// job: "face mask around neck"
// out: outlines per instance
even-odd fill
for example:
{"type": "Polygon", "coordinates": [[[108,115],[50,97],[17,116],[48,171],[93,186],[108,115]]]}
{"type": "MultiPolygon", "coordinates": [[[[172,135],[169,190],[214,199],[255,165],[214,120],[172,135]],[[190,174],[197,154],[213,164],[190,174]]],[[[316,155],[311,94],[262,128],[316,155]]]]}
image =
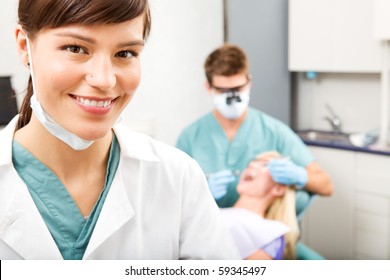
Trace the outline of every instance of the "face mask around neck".
{"type": "Polygon", "coordinates": [[[41,105],[37,98],[37,93],[34,80],[34,76],[32,55],[29,41],[26,36],[26,40],[30,66],[32,83],[33,90],[33,94],[30,101],[32,110],[34,114],[43,126],[54,136],[71,147],[72,149],[77,150],[84,150],[88,148],[94,141],[85,140],[72,133],[61,126],[50,117],[41,105]]]}

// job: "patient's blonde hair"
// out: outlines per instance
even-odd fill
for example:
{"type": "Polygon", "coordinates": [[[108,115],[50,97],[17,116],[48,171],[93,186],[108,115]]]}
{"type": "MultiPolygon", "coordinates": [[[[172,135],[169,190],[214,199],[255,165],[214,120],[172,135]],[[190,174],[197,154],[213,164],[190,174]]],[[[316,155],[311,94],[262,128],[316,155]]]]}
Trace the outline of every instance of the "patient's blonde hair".
{"type": "MultiPolygon", "coordinates": [[[[295,195],[295,188],[292,186],[286,186],[286,191],[284,195],[275,199],[274,201],[267,210],[265,216],[266,219],[276,220],[281,222],[289,226],[290,230],[289,232],[285,234],[285,242],[284,259],[296,259],[296,252],[295,248],[299,235],[299,227],[297,218],[296,214],[295,195]]],[[[260,153],[256,158],[256,160],[264,161],[268,162],[272,159],[281,158],[281,155],[275,151],[269,151],[271,152],[260,153]]]]}

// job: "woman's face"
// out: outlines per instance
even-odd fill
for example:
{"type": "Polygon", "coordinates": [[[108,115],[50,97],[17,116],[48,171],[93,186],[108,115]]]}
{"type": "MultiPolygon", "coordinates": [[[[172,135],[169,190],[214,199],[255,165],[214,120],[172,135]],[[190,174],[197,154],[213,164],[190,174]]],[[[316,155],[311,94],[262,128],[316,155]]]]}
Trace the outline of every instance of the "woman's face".
{"type": "Polygon", "coordinates": [[[275,182],[273,181],[269,171],[267,167],[267,162],[263,160],[253,160],[248,166],[242,173],[239,182],[237,186],[237,192],[241,195],[253,196],[260,197],[264,197],[270,193],[271,189],[275,186],[275,182]]]}
{"type": "Polygon", "coordinates": [[[74,25],[51,29],[43,29],[30,41],[32,53],[30,64],[34,72],[35,92],[42,106],[53,119],[66,129],[87,140],[93,140],[103,137],[112,127],[121,113],[132,98],[140,82],[140,54],[144,46],[143,31],[144,15],[132,20],[117,24],[106,24],[90,26],[82,25],[74,25]]]}

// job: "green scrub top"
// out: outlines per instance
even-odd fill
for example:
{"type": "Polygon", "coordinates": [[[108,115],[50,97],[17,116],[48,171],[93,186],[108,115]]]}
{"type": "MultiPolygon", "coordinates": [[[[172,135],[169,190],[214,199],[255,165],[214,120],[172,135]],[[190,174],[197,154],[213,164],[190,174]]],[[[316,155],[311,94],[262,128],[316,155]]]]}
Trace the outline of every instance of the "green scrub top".
{"type": "Polygon", "coordinates": [[[114,177],[119,164],[120,154],[120,146],[114,134],[112,141],[106,175],[105,186],[88,218],[83,217],[76,204],[64,186],[55,174],[45,165],[21,145],[17,142],[13,140],[12,157],[13,163],[17,172],[26,184],[33,199],[52,236],[65,260],[75,260],[82,259],[88,244],[114,177]]]}
{"type": "MultiPolygon", "coordinates": [[[[253,108],[249,108],[247,116],[245,120],[240,127],[235,137],[232,142],[227,138],[222,128],[212,113],[206,115],[192,124],[183,131],[178,140],[176,146],[185,152],[193,158],[199,163],[206,175],[227,169],[240,172],[246,168],[250,161],[254,159],[260,153],[273,150],[278,151],[281,155],[290,157],[292,161],[299,165],[304,167],[313,161],[313,157],[301,139],[286,125],[280,121],[260,111],[253,108]]],[[[229,185],[227,195],[216,201],[219,207],[229,207],[233,206],[239,196],[236,190],[236,186],[238,182],[238,175],[235,181],[229,185]]]]}

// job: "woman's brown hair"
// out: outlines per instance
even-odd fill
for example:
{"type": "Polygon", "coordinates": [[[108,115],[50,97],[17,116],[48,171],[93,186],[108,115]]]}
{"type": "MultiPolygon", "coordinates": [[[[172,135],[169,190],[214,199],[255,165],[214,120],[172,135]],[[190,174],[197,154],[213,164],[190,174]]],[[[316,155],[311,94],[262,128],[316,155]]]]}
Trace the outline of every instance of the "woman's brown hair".
{"type": "MultiPolygon", "coordinates": [[[[19,23],[31,39],[43,28],[55,28],[75,24],[90,25],[119,23],[131,20],[143,14],[145,15],[144,24],[143,36],[145,40],[150,33],[151,21],[149,6],[147,0],[19,0],[18,13],[19,23]]],[[[32,80],[30,75],[25,97],[22,103],[20,111],[20,116],[17,129],[19,129],[26,125],[30,120],[32,112],[30,105],[30,99],[33,93],[32,80]]]]}

